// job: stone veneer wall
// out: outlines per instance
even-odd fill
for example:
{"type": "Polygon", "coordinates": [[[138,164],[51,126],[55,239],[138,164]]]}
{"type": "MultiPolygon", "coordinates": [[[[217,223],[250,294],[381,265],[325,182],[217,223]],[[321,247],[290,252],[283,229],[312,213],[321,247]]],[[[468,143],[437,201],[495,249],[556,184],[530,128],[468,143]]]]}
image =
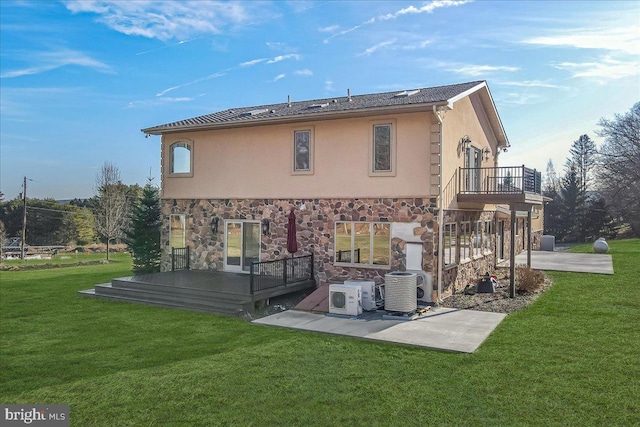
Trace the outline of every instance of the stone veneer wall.
{"type": "Polygon", "coordinates": [[[314,253],[316,280],[318,284],[357,278],[372,279],[380,283],[388,270],[402,270],[405,263],[405,240],[392,236],[390,268],[369,268],[334,265],[334,221],[353,221],[414,223],[413,236],[423,243],[423,270],[437,272],[434,256],[434,236],[437,232],[437,223],[434,199],[410,198],[371,199],[321,199],[305,200],[259,199],[248,200],[238,199],[225,199],[163,200],[162,257],[162,271],[170,271],[169,214],[182,214],[186,215],[186,241],[190,249],[191,269],[224,270],[224,220],[231,219],[261,221],[266,218],[270,223],[269,234],[261,236],[261,261],[280,259],[291,255],[286,252],[288,214],[293,206],[297,219],[298,255],[314,253]],[[214,234],[210,228],[213,217],[219,218],[218,232],[214,234]],[[299,209],[304,202],[306,210],[299,209]]]}

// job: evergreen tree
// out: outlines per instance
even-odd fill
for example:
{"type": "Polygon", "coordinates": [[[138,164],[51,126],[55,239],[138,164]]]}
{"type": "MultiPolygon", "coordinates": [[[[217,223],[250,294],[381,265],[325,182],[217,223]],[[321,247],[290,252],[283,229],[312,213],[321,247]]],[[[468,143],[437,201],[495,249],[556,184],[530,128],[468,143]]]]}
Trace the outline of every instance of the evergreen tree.
{"type": "Polygon", "coordinates": [[[562,214],[561,210],[562,204],[562,200],[559,191],[559,184],[558,179],[552,160],[549,159],[545,176],[545,184],[543,188],[543,196],[547,197],[551,200],[546,203],[544,209],[544,233],[549,235],[560,236],[560,227],[562,220],[562,214]]]}
{"type": "Polygon", "coordinates": [[[156,272],[160,270],[160,260],[161,256],[160,239],[161,215],[160,198],[158,188],[151,183],[152,177],[142,190],[142,196],[133,207],[130,222],[130,226],[126,233],[126,241],[133,256],[133,271],[138,274],[156,272]]]}
{"type": "Polygon", "coordinates": [[[559,193],[561,200],[560,217],[560,221],[558,225],[558,234],[561,240],[576,241],[581,233],[577,219],[578,211],[578,207],[580,203],[580,188],[578,175],[574,165],[570,165],[560,184],[560,189],[559,193]]]}

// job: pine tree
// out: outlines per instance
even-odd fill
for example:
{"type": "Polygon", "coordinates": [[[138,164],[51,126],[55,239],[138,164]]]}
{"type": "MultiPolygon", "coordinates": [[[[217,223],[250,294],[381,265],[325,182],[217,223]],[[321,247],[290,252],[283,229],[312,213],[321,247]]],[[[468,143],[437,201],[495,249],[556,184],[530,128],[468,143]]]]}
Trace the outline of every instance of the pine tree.
{"type": "Polygon", "coordinates": [[[578,174],[574,166],[570,165],[560,184],[560,190],[559,194],[562,201],[560,212],[559,237],[570,241],[575,241],[581,233],[580,226],[578,222],[578,208],[581,202],[580,197],[580,187],[578,174]]]}
{"type": "Polygon", "coordinates": [[[142,190],[142,196],[134,206],[132,212],[130,226],[126,233],[126,242],[133,255],[133,270],[135,274],[158,272],[160,268],[161,249],[160,244],[161,210],[159,192],[157,187],[152,184],[152,177],[142,190]]]}

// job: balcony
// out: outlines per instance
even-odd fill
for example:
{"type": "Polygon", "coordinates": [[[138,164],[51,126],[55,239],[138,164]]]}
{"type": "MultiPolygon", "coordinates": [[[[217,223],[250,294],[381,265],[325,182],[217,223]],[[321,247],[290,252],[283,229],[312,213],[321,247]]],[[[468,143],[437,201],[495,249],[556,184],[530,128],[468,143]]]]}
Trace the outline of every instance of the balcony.
{"type": "Polygon", "coordinates": [[[537,205],[542,204],[541,179],[541,172],[521,166],[509,167],[477,168],[460,168],[455,176],[457,201],[461,203],[506,204],[518,204],[537,205]]]}

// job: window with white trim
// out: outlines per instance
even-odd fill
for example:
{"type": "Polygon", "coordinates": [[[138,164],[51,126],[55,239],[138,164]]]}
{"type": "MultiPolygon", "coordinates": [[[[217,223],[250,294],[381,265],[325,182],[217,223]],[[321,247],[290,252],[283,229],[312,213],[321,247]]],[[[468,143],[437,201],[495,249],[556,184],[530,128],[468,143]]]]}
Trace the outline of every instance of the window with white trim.
{"type": "Polygon", "coordinates": [[[372,266],[390,266],[390,223],[336,221],[335,226],[334,242],[335,252],[335,264],[341,264],[372,266]]]}
{"type": "Polygon", "coordinates": [[[304,129],[298,129],[293,131],[293,157],[292,174],[313,174],[313,128],[306,128],[304,129]]]}
{"type": "Polygon", "coordinates": [[[460,222],[460,262],[471,259],[471,230],[472,230],[470,221],[460,222]]]}
{"type": "Polygon", "coordinates": [[[396,148],[395,135],[395,121],[386,122],[374,123],[372,127],[370,151],[370,168],[369,172],[370,176],[395,176],[395,152],[396,148]]]}
{"type": "Polygon", "coordinates": [[[476,257],[481,256],[483,251],[482,250],[483,243],[482,230],[482,221],[476,221],[475,225],[475,229],[472,234],[472,238],[473,256],[476,257]]]}
{"type": "Polygon", "coordinates": [[[443,258],[445,266],[455,265],[457,262],[457,255],[458,251],[457,242],[457,223],[448,223],[444,225],[443,252],[443,258]]]}
{"type": "Polygon", "coordinates": [[[192,146],[189,142],[179,141],[171,144],[169,149],[170,161],[170,175],[177,175],[192,176],[193,157],[192,146]]]}
{"type": "Polygon", "coordinates": [[[491,220],[485,220],[484,226],[485,224],[484,230],[483,241],[484,251],[487,253],[491,253],[493,250],[491,244],[491,238],[493,234],[493,221],[491,220]]]}

